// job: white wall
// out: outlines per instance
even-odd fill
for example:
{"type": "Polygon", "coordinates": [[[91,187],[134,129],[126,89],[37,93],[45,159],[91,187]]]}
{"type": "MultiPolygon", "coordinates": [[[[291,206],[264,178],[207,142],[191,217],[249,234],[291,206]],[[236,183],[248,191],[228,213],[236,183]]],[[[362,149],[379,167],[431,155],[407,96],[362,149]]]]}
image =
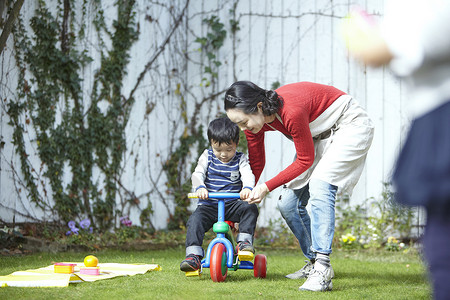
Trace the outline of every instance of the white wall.
{"type": "MultiPolygon", "coordinates": [[[[187,115],[192,115],[194,102],[210,93],[222,91],[236,80],[251,80],[262,87],[270,88],[273,82],[284,84],[300,81],[311,81],[334,86],[352,95],[366,108],[376,127],[375,135],[364,172],[351,198],[351,203],[359,204],[371,197],[380,199],[383,183],[388,181],[392,166],[408,125],[406,112],[407,98],[404,85],[386,68],[375,70],[361,66],[349,58],[339,34],[339,23],[353,5],[359,5],[379,20],[383,14],[384,1],[372,0],[356,1],[332,0],[247,0],[235,1],[191,0],[182,22],[136,91],[132,115],[127,126],[127,151],[121,180],[124,187],[138,197],[140,204],[135,207],[124,207],[124,214],[129,214],[134,223],[139,223],[139,211],[151,203],[155,211],[152,217],[153,223],[157,228],[164,228],[169,214],[174,208],[172,199],[165,192],[165,177],[161,170],[162,165],[174,146],[172,139],[176,138],[185,130],[180,118],[180,98],[174,94],[178,83],[187,83],[182,88],[187,104],[187,115]],[[226,42],[217,55],[222,64],[216,85],[208,90],[202,87],[204,55],[196,50],[199,46],[195,39],[206,34],[207,29],[201,20],[216,14],[228,30],[226,42]],[[236,14],[240,29],[234,42],[229,31],[230,10],[237,3],[236,14]],[[148,107],[154,107],[151,113],[145,113],[148,107]]],[[[140,32],[139,42],[132,46],[130,63],[123,93],[127,96],[134,87],[145,65],[159,49],[186,1],[166,1],[167,7],[140,0],[136,8],[140,32]],[[176,8],[172,11],[166,8],[172,5],[176,8]],[[148,16],[154,18],[153,22],[148,22],[148,16]]],[[[31,220],[27,216],[42,220],[50,220],[52,216],[35,208],[28,200],[24,191],[20,187],[20,166],[12,144],[12,133],[4,100],[1,106],[1,136],[6,145],[1,149],[0,192],[0,218],[6,222],[31,220]]],[[[293,145],[279,133],[267,134],[267,164],[261,180],[267,180],[279,172],[291,162],[294,152],[293,145]]],[[[7,48],[1,55],[0,97],[14,102],[16,76],[11,37],[7,48]]],[[[279,194],[278,189],[271,193],[261,205],[259,225],[264,226],[270,218],[281,218],[275,204],[279,194]]],[[[223,111],[222,94],[216,101],[207,103],[198,117],[199,122],[207,125],[210,120],[223,111]]],[[[98,59],[84,69],[83,84],[85,101],[89,101],[90,90],[93,83],[91,78],[99,64],[98,59]]],[[[84,46],[95,58],[99,58],[98,45],[92,25],[88,25],[84,46]]],[[[20,15],[26,22],[33,12],[34,2],[26,1],[20,15]]],[[[114,14],[114,1],[102,1],[106,10],[114,14]]],[[[124,192],[118,194],[118,203],[123,202],[124,196],[124,192]]],[[[27,141],[33,147],[31,131],[27,141]]],[[[98,181],[102,175],[95,173],[98,181]]],[[[187,179],[190,174],[183,174],[187,179]]]]}

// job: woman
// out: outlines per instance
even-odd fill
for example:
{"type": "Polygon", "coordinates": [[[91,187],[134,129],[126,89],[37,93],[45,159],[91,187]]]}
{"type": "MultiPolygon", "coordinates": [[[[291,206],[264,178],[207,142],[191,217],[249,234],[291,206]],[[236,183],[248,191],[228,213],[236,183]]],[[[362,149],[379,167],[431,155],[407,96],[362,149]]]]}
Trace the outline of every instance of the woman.
{"type": "Polygon", "coordinates": [[[228,117],[244,131],[247,138],[250,163],[257,183],[264,168],[265,162],[265,152],[264,135],[266,131],[278,130],[294,143],[296,154],[294,162],[273,178],[255,187],[247,201],[251,203],[260,203],[268,192],[284,185],[278,204],[281,214],[298,240],[304,254],[310,261],[300,270],[286,277],[295,279],[305,277],[309,279],[298,289],[314,291],[324,291],[333,289],[331,279],[334,275],[329,256],[334,233],[335,203],[337,193],[350,193],[360,177],[373,136],[373,125],[367,114],[352,97],[333,87],[309,82],[294,83],[283,86],[276,90],[265,90],[248,81],[238,81],[231,85],[225,96],[225,109],[228,117]],[[311,203],[311,215],[305,210],[307,203],[311,203]]]}

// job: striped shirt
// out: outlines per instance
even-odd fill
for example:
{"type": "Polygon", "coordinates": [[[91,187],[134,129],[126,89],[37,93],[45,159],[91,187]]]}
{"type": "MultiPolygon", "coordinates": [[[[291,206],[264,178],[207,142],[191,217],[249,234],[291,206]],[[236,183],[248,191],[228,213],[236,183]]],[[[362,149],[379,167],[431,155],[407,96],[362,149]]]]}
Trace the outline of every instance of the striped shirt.
{"type": "MultiPolygon", "coordinates": [[[[240,152],[236,152],[235,156],[227,163],[223,163],[216,157],[211,149],[206,149],[200,157],[196,168],[192,176],[192,182],[194,190],[198,190],[200,188],[206,188],[210,192],[220,192],[239,193],[244,187],[252,189],[255,183],[255,179],[246,155],[240,152]]],[[[217,199],[211,198],[207,200],[199,199],[199,205],[217,205],[217,199]]],[[[234,199],[225,199],[225,201],[234,201],[239,198],[234,199]]]]}

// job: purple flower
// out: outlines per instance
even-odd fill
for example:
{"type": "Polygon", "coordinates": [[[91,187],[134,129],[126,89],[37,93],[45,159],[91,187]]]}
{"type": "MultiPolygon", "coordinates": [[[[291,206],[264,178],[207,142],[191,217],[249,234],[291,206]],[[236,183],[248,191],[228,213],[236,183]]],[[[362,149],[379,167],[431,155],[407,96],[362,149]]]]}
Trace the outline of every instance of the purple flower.
{"type": "Polygon", "coordinates": [[[120,219],[119,219],[121,223],[122,224],[128,227],[131,227],[132,223],[132,221],[128,219],[128,216],[123,216],[125,217],[120,217],[120,219]]]}
{"type": "Polygon", "coordinates": [[[75,221],[69,221],[68,223],[68,227],[71,229],[67,232],[66,231],[66,235],[70,235],[73,234],[78,235],[79,228],[76,227],[76,225],[75,221]]]}
{"type": "Polygon", "coordinates": [[[76,225],[75,221],[70,221],[68,222],[68,226],[71,230],[72,229],[76,228],[76,225]]]}
{"type": "Polygon", "coordinates": [[[80,222],[79,224],[81,228],[87,230],[89,227],[91,223],[89,219],[87,218],[81,221],[80,222]]]}
{"type": "Polygon", "coordinates": [[[76,235],[78,235],[79,229],[77,228],[73,228],[67,232],[66,233],[67,237],[69,235],[75,234],[76,235]]]}

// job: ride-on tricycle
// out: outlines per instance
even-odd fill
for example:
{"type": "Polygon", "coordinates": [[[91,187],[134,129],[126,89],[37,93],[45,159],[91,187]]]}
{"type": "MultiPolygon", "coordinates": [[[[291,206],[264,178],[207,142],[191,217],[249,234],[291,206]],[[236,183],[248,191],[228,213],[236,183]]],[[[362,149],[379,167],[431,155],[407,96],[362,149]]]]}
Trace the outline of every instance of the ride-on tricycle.
{"type": "MultiPolygon", "coordinates": [[[[240,193],[209,193],[209,197],[218,199],[218,220],[213,226],[213,231],[218,235],[210,243],[207,249],[205,258],[201,262],[201,269],[194,271],[186,272],[186,276],[200,276],[204,268],[210,268],[211,279],[215,282],[221,282],[225,280],[229,270],[246,269],[254,269],[254,277],[262,278],[266,278],[267,263],[267,259],[265,255],[261,254],[255,255],[249,251],[241,251],[238,253],[232,229],[228,223],[224,220],[225,212],[225,199],[234,198],[240,198],[240,193]]],[[[198,198],[197,193],[192,193],[188,194],[188,198],[198,198]]]]}

